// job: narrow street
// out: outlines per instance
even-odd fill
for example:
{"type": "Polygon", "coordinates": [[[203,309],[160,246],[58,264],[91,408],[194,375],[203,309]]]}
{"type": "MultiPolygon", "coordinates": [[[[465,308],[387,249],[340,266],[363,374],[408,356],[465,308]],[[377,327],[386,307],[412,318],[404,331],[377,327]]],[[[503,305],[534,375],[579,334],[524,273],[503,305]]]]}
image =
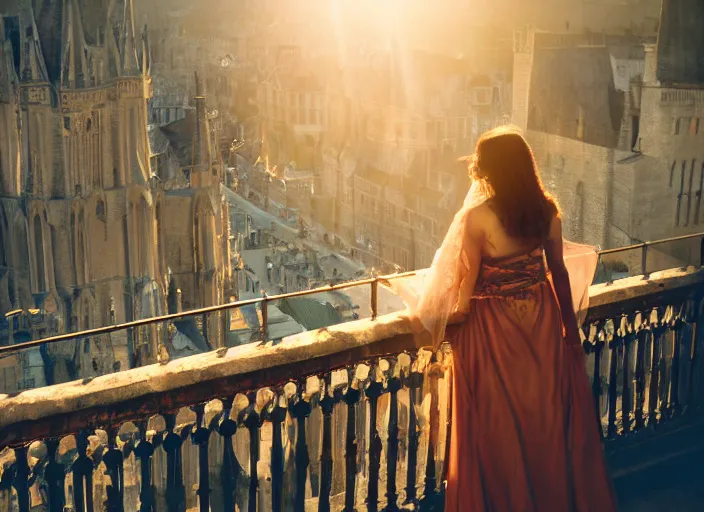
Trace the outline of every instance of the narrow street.
{"type": "Polygon", "coordinates": [[[227,187],[223,186],[222,189],[228,200],[240,210],[250,215],[257,226],[262,229],[270,229],[273,222],[275,230],[272,234],[274,237],[287,243],[302,244],[312,249],[321,256],[334,254],[348,265],[359,270],[365,270],[364,265],[342,254],[335,252],[329,247],[324,244],[308,239],[301,239],[298,234],[298,230],[282,221],[274,215],[266,212],[248,201],[227,187]]]}
{"type": "MultiPolygon", "coordinates": [[[[333,251],[327,246],[321,243],[309,240],[301,240],[298,235],[298,230],[288,225],[273,215],[260,209],[227,187],[223,187],[223,191],[232,205],[250,215],[257,227],[270,229],[273,222],[275,227],[274,237],[287,243],[302,244],[312,249],[320,256],[335,255],[347,267],[357,271],[365,269],[364,265],[341,254],[333,251]]],[[[271,254],[268,248],[246,250],[242,252],[242,259],[254,272],[260,280],[260,287],[270,295],[281,293],[273,279],[270,284],[267,278],[265,257],[271,254]]],[[[359,306],[358,315],[362,318],[368,318],[371,313],[371,291],[369,285],[346,289],[342,292],[359,306]]],[[[382,286],[379,290],[378,301],[378,314],[382,315],[400,311],[405,307],[401,299],[391,291],[382,286]]]]}
{"type": "Polygon", "coordinates": [[[281,293],[273,278],[271,283],[267,280],[266,265],[266,256],[271,254],[271,251],[267,248],[262,249],[253,249],[243,251],[241,256],[245,264],[251,268],[260,280],[260,287],[269,295],[273,295],[281,293]]]}

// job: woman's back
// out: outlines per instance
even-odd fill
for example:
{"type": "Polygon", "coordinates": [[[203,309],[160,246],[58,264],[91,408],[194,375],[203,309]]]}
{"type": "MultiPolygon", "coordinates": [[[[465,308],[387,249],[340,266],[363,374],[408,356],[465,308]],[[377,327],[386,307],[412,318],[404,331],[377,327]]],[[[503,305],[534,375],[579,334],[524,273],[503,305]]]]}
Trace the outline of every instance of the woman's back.
{"type": "MultiPolygon", "coordinates": [[[[543,244],[547,240],[543,240],[532,238],[519,238],[508,234],[490,200],[476,207],[472,213],[472,222],[477,224],[482,233],[481,253],[482,258],[493,259],[502,259],[527,253],[543,244]]],[[[474,243],[474,240],[467,239],[465,243],[474,243]]]]}
{"type": "Polygon", "coordinates": [[[497,510],[535,512],[544,510],[615,511],[615,503],[601,450],[576,316],[573,308],[569,278],[563,257],[561,221],[557,204],[542,187],[531,150],[518,131],[499,128],[481,137],[471,167],[471,179],[490,193],[468,196],[467,205],[452,225],[432,269],[437,277],[428,287],[430,299],[423,305],[453,306],[465,319],[449,336],[453,354],[453,398],[451,446],[447,478],[446,512],[497,510]],[[458,249],[454,260],[448,256],[450,249],[458,249]],[[434,300],[440,293],[451,300],[434,300]],[[479,204],[477,197],[489,198],[479,204]]]}

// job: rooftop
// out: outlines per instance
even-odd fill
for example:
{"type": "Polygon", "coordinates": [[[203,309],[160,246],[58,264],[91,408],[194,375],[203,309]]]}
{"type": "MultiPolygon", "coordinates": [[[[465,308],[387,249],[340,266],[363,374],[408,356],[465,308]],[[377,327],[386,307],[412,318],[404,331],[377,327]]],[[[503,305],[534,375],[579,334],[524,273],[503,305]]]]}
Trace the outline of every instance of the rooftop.
{"type": "Polygon", "coordinates": [[[623,96],[615,88],[610,52],[608,48],[604,47],[580,47],[540,48],[535,50],[531,84],[529,92],[529,103],[531,107],[528,122],[529,129],[573,139],[580,139],[589,144],[605,147],[616,147],[623,109],[623,96]]]}

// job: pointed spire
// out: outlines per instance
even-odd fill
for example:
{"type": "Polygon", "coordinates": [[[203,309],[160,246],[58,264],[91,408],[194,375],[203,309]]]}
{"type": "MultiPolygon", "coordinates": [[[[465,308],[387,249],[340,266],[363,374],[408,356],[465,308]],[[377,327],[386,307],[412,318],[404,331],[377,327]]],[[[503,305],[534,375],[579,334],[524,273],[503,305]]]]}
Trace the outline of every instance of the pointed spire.
{"type": "Polygon", "coordinates": [[[149,75],[151,64],[151,51],[149,39],[148,28],[146,24],[145,25],[142,34],[142,40],[141,63],[141,69],[142,75],[147,76],[149,75]]]}
{"type": "Polygon", "coordinates": [[[140,74],[139,60],[137,56],[137,50],[134,25],[134,12],[132,0],[124,0],[123,32],[121,38],[121,44],[120,48],[122,57],[122,74],[125,76],[134,76],[140,74]]]}
{"type": "Polygon", "coordinates": [[[201,80],[200,80],[197,72],[198,71],[194,72],[195,85],[196,89],[196,100],[203,98],[204,98],[203,93],[201,80]]]}
{"type": "Polygon", "coordinates": [[[25,36],[22,43],[21,66],[21,77],[23,81],[46,82],[49,80],[44,57],[41,48],[41,44],[38,37],[38,31],[33,10],[30,5],[27,5],[22,17],[24,26],[21,33],[25,36]]]}
{"type": "Polygon", "coordinates": [[[193,160],[192,164],[200,170],[209,170],[212,159],[212,154],[210,142],[210,131],[207,117],[206,100],[203,89],[203,85],[196,71],[195,73],[196,96],[194,97],[196,109],[196,124],[194,136],[194,145],[193,160]]]}
{"type": "Polygon", "coordinates": [[[122,26],[122,15],[124,10],[113,1],[111,1],[108,6],[104,37],[104,43],[107,59],[105,74],[104,78],[109,80],[120,76],[122,67],[120,52],[120,45],[121,33],[118,28],[122,26]]]}
{"type": "MultiPolygon", "coordinates": [[[[11,102],[14,98],[14,87],[17,83],[17,79],[14,65],[12,57],[12,48],[11,43],[7,40],[0,39],[0,102],[11,102]]],[[[2,28],[0,25],[0,37],[2,34],[2,28]]]]}
{"type": "Polygon", "coordinates": [[[80,11],[77,0],[63,0],[64,4],[62,31],[61,83],[62,86],[68,88],[78,88],[84,86],[88,78],[85,41],[80,11]]]}

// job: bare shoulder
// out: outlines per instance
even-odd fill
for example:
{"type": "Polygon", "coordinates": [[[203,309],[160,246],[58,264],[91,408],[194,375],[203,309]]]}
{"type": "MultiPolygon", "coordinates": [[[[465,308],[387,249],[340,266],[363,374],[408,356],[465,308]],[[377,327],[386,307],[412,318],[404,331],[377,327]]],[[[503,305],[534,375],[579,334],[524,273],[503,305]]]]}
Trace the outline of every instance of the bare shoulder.
{"type": "Polygon", "coordinates": [[[562,223],[560,215],[558,211],[553,217],[550,223],[550,226],[548,238],[551,240],[562,240],[562,223]]]}
{"type": "Polygon", "coordinates": [[[490,205],[489,201],[485,201],[480,204],[472,207],[469,211],[467,215],[467,219],[477,221],[486,220],[496,216],[490,205]]]}
{"type": "Polygon", "coordinates": [[[480,204],[471,208],[467,213],[467,234],[475,239],[483,237],[486,235],[486,231],[492,226],[496,219],[496,215],[487,201],[480,204]]]}

